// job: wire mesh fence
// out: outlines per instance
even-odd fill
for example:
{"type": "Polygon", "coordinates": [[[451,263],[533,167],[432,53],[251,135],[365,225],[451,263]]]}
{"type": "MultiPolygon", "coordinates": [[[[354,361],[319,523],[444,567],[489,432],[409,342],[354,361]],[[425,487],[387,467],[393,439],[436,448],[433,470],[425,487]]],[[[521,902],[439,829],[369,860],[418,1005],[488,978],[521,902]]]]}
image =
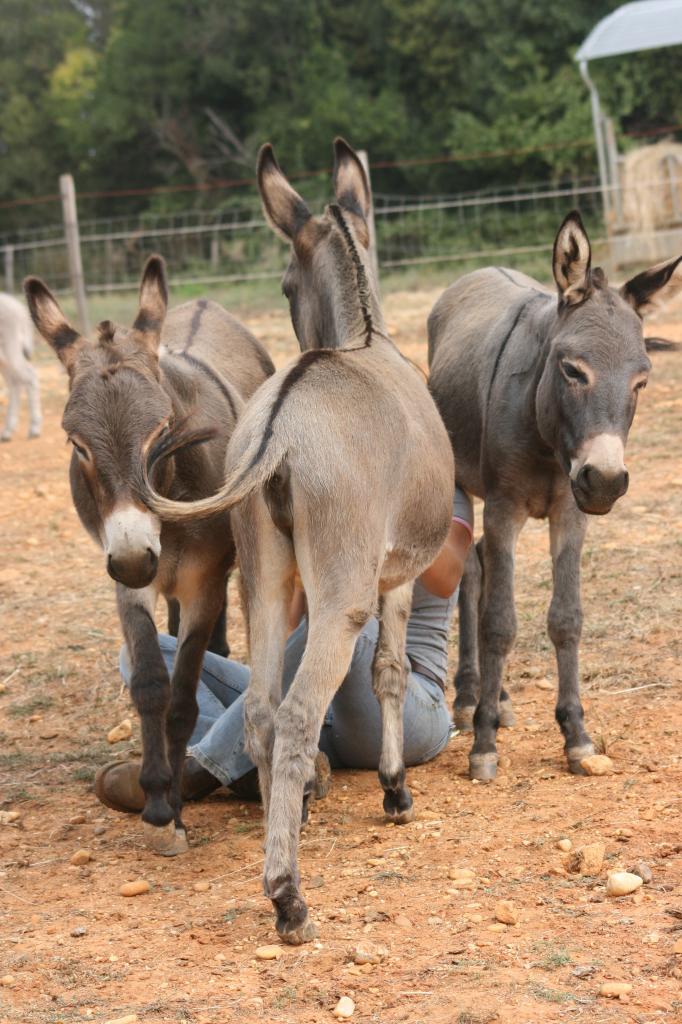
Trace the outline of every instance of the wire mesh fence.
{"type": "MultiPolygon", "coordinates": [[[[570,209],[579,208],[595,246],[611,246],[605,257],[615,263],[666,255],[670,246],[682,247],[682,177],[640,182],[631,195],[620,188],[619,209],[641,207],[666,187],[675,198],[668,205],[672,213],[665,224],[606,224],[602,190],[592,179],[453,195],[403,196],[376,194],[374,211],[380,271],[392,271],[410,266],[479,265],[502,259],[527,267],[549,252],[559,223],[570,209]],[[618,249],[618,238],[628,243],[618,249]]],[[[220,208],[139,214],[80,220],[80,244],[88,293],[136,289],[141,265],[151,250],[165,255],[173,284],[203,284],[279,277],[286,265],[287,250],[264,223],[258,201],[230,196],[220,208]]],[[[13,292],[28,273],[40,275],[57,291],[70,289],[69,266],[62,224],[56,222],[0,236],[0,252],[4,255],[5,289],[13,292]]]]}

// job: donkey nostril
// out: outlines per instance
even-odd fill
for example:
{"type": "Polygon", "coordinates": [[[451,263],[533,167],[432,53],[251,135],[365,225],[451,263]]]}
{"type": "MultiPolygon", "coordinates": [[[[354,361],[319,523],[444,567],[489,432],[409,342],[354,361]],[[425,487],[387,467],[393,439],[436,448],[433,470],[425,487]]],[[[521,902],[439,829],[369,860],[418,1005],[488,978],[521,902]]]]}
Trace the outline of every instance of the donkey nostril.
{"type": "Polygon", "coordinates": [[[581,487],[589,490],[593,482],[593,478],[594,476],[592,467],[588,465],[584,465],[578,473],[577,482],[581,487]]]}
{"type": "Polygon", "coordinates": [[[622,474],[621,481],[621,495],[623,495],[627,492],[629,485],[629,472],[625,469],[622,474]]]}

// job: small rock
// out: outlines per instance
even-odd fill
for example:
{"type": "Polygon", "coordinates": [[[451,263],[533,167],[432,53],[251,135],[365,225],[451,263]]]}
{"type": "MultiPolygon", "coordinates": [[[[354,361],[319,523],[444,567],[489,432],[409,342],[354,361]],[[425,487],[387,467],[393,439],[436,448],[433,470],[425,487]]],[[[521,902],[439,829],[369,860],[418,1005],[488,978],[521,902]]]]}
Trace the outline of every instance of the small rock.
{"type": "Polygon", "coordinates": [[[620,842],[627,842],[633,837],[634,833],[632,829],[628,828],[618,828],[614,834],[615,839],[620,842]]]}
{"type": "Polygon", "coordinates": [[[114,744],[126,740],[130,738],[132,734],[132,724],[130,719],[125,719],[120,723],[109,731],[107,735],[107,740],[110,744],[114,744]]]}
{"type": "Polygon", "coordinates": [[[71,936],[76,938],[81,937],[87,934],[87,929],[83,926],[78,926],[70,931],[71,936]]]}
{"type": "Polygon", "coordinates": [[[682,937],[675,942],[673,949],[673,953],[676,955],[682,955],[682,937]]]}
{"type": "Polygon", "coordinates": [[[578,965],[571,971],[572,975],[578,978],[583,978],[588,977],[596,973],[597,968],[593,965],[578,965]]]}
{"type": "Polygon", "coordinates": [[[205,880],[201,880],[193,883],[193,888],[195,892],[205,892],[209,891],[211,886],[209,882],[205,880]]]}
{"type": "Polygon", "coordinates": [[[475,873],[472,869],[466,868],[451,868],[448,872],[448,878],[451,880],[473,880],[475,877],[475,873]]]}
{"type": "Polygon", "coordinates": [[[106,833],[106,827],[103,825],[96,825],[93,829],[93,836],[100,836],[106,833]]]}
{"type": "Polygon", "coordinates": [[[500,922],[488,925],[487,930],[492,932],[496,932],[498,933],[506,931],[507,927],[506,923],[500,922]]]}
{"type": "Polygon", "coordinates": [[[494,914],[496,921],[506,925],[516,925],[518,922],[518,913],[510,901],[501,901],[496,904],[494,914]]]}
{"type": "Polygon", "coordinates": [[[17,811],[0,811],[0,825],[11,824],[19,820],[21,814],[17,811]]]}
{"type": "Polygon", "coordinates": [[[642,879],[643,883],[647,885],[652,882],[653,876],[651,869],[645,862],[641,861],[628,870],[633,874],[637,875],[642,879]]]}
{"type": "Polygon", "coordinates": [[[405,929],[409,929],[413,927],[411,920],[405,915],[399,914],[394,919],[394,923],[399,927],[405,929]]]}
{"type": "Polygon", "coordinates": [[[357,944],[352,952],[352,958],[355,964],[359,965],[370,964],[378,964],[382,962],[388,954],[388,948],[368,941],[362,941],[357,944]]]}
{"type": "Polygon", "coordinates": [[[586,876],[598,876],[602,868],[605,852],[605,845],[602,843],[594,843],[578,848],[568,861],[567,866],[568,870],[574,873],[579,873],[586,876]]]}
{"type": "Polygon", "coordinates": [[[86,823],[86,819],[86,815],[82,813],[79,813],[69,818],[68,824],[73,826],[86,823]]]}
{"type": "Polygon", "coordinates": [[[70,857],[70,865],[80,866],[86,864],[92,860],[92,855],[90,851],[86,849],[79,849],[70,857]]]}
{"type": "Polygon", "coordinates": [[[272,944],[256,948],[256,959],[267,961],[279,959],[282,955],[283,951],[282,946],[272,944]]]}
{"type": "Polygon", "coordinates": [[[632,991],[632,984],[625,982],[616,982],[612,981],[603,983],[599,991],[599,995],[602,996],[612,998],[617,998],[629,995],[632,991]]]}
{"type": "Polygon", "coordinates": [[[607,895],[616,897],[630,894],[634,892],[643,884],[643,880],[640,876],[626,872],[612,872],[608,874],[606,890],[607,895]]]}
{"type": "Polygon", "coordinates": [[[135,1014],[132,1014],[122,1017],[108,1020],[103,1023],[105,1024],[137,1024],[138,1020],[138,1016],[135,1014]]]}
{"type": "Polygon", "coordinates": [[[150,883],[141,878],[134,881],[125,883],[119,888],[119,894],[125,897],[132,897],[148,893],[151,889],[150,883]]]}
{"type": "Polygon", "coordinates": [[[9,974],[0,978],[0,986],[7,987],[12,987],[16,984],[16,979],[13,975],[9,974]]]}
{"type": "Polygon", "coordinates": [[[543,677],[535,680],[535,686],[539,689],[546,691],[551,691],[555,689],[554,685],[547,677],[543,677]]]}
{"type": "Polygon", "coordinates": [[[355,1005],[352,999],[348,996],[344,996],[339,999],[333,1012],[335,1017],[343,1020],[351,1018],[355,1009],[355,1005]]]}
{"type": "Polygon", "coordinates": [[[580,762],[581,768],[590,776],[603,776],[613,774],[613,761],[606,755],[595,754],[584,758],[580,762]]]}
{"type": "Polygon", "coordinates": [[[569,852],[572,848],[572,841],[567,838],[562,838],[556,844],[558,849],[563,852],[569,852]]]}

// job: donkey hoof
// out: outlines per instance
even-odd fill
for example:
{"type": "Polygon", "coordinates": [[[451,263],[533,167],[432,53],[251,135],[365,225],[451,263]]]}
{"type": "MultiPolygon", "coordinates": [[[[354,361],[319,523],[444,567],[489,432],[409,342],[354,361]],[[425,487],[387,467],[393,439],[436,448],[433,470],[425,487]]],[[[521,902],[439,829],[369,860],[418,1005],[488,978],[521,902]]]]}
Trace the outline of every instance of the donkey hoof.
{"type": "Polygon", "coordinates": [[[409,788],[405,787],[399,790],[386,790],[384,796],[383,807],[387,821],[397,824],[405,824],[414,820],[415,814],[413,801],[409,788]]]}
{"type": "Polygon", "coordinates": [[[516,722],[515,715],[511,701],[512,700],[503,700],[499,702],[498,709],[498,714],[499,726],[505,728],[511,728],[515,726],[516,722]]]}
{"type": "Polygon", "coordinates": [[[457,729],[461,732],[469,732],[473,731],[473,720],[476,707],[474,704],[461,707],[454,706],[454,723],[457,729]]]}
{"type": "Polygon", "coordinates": [[[319,750],[315,760],[315,779],[313,795],[316,800],[324,799],[328,794],[331,787],[331,766],[327,755],[319,750]]]}
{"type": "Polygon", "coordinates": [[[469,775],[472,780],[483,782],[490,782],[495,780],[497,769],[497,753],[485,753],[483,754],[469,754],[469,775]]]}
{"type": "Polygon", "coordinates": [[[188,852],[189,846],[186,831],[182,828],[176,828],[173,820],[166,825],[160,827],[154,826],[147,822],[143,822],[143,833],[146,847],[159,855],[169,857],[175,856],[188,852]]]}
{"type": "Polygon", "coordinates": [[[582,775],[586,775],[585,769],[581,765],[582,760],[593,755],[595,751],[591,743],[576,747],[570,748],[566,750],[566,755],[570,774],[582,775]]]}
{"type": "Polygon", "coordinates": [[[319,933],[317,927],[312,921],[309,916],[302,923],[292,928],[287,928],[285,924],[280,925],[278,921],[277,930],[279,935],[283,943],[294,945],[299,945],[313,941],[317,938],[319,933]]]}

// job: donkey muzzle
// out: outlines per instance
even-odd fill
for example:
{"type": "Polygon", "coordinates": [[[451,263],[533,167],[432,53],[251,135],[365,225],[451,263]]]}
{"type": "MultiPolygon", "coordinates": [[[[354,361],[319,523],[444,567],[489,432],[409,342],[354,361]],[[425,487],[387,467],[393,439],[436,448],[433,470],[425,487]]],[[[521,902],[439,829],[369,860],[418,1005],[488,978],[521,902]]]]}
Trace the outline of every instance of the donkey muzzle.
{"type": "Polygon", "coordinates": [[[621,437],[616,434],[601,433],[595,436],[583,444],[576,457],[572,460],[570,477],[573,494],[579,508],[586,513],[596,515],[607,514],[618,499],[626,493],[629,483],[629,474],[624,464],[624,445],[621,437]]]}
{"type": "Polygon", "coordinates": [[[132,589],[138,589],[148,586],[155,578],[158,568],[158,557],[150,548],[139,557],[116,557],[111,554],[107,555],[107,572],[114,580],[132,589]]]}
{"type": "Polygon", "coordinates": [[[160,521],[148,511],[133,505],[127,505],[115,509],[104,521],[104,543],[107,571],[114,580],[132,589],[138,589],[149,585],[155,577],[158,570],[160,551],[160,521]]]}
{"type": "Polygon", "coordinates": [[[612,476],[607,476],[595,467],[587,465],[582,467],[572,485],[573,494],[580,509],[588,514],[599,515],[607,514],[618,499],[626,493],[629,483],[629,473],[625,469],[612,476]]]}

